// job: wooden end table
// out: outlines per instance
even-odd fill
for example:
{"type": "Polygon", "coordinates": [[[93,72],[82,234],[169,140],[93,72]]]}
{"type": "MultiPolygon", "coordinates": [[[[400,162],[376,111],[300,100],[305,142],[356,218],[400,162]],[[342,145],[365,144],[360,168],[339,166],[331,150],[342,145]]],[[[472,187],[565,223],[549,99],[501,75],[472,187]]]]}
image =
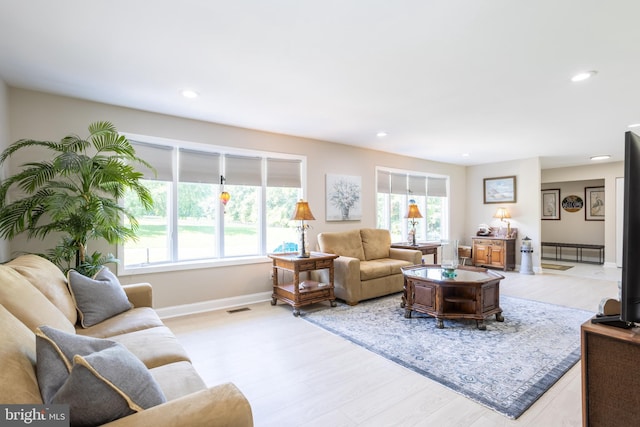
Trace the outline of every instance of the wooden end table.
{"type": "Polygon", "coordinates": [[[412,310],[435,317],[437,321],[436,328],[444,328],[443,319],[458,319],[462,318],[475,319],[479,330],[486,330],[485,318],[495,314],[497,321],[502,322],[504,318],[499,303],[499,283],[503,276],[491,270],[481,268],[460,266],[455,271],[455,278],[448,278],[443,275],[443,269],[438,265],[419,265],[402,268],[404,279],[404,287],[403,304],[405,308],[405,317],[410,319],[412,310]]]}
{"type": "Polygon", "coordinates": [[[407,249],[420,250],[423,255],[433,255],[433,264],[438,264],[438,248],[442,246],[440,242],[418,242],[415,246],[408,242],[403,242],[401,243],[392,243],[390,247],[394,248],[407,249]]]}
{"type": "Polygon", "coordinates": [[[297,253],[281,254],[268,254],[273,262],[273,291],[271,304],[276,306],[278,299],[293,306],[293,316],[299,316],[301,306],[325,301],[329,301],[332,307],[336,306],[334,291],[334,261],[339,255],[311,252],[310,258],[298,258],[297,253]],[[300,273],[313,271],[322,269],[329,269],[329,282],[325,283],[309,280],[300,281],[300,273]],[[293,281],[288,283],[279,283],[279,270],[293,272],[293,281]]]}

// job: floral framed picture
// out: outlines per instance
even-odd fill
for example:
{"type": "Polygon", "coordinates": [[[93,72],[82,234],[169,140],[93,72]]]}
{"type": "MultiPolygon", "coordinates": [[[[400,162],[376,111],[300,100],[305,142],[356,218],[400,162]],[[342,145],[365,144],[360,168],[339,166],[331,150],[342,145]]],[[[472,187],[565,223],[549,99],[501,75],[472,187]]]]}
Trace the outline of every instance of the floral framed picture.
{"type": "Polygon", "coordinates": [[[516,176],[504,176],[506,177],[486,178],[483,180],[484,194],[484,204],[497,203],[516,203],[516,176]]]}
{"type": "Polygon", "coordinates": [[[561,220],[560,199],[560,189],[546,189],[542,190],[541,205],[541,220],[561,220]]]}
{"type": "Polygon", "coordinates": [[[604,187],[585,187],[585,201],[586,205],[585,214],[585,220],[590,221],[604,221],[605,217],[605,194],[604,187]]]}
{"type": "Polygon", "coordinates": [[[361,201],[361,176],[355,176],[326,174],[326,221],[346,221],[361,220],[362,216],[361,201]]]}

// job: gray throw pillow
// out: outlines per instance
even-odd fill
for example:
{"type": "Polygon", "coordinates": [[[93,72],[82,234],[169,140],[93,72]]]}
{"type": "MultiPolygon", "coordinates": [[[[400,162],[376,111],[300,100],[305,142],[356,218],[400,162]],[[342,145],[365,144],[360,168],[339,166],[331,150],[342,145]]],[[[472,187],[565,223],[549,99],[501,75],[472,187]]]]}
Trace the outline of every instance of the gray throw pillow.
{"type": "Polygon", "coordinates": [[[92,326],[118,314],[131,309],[132,307],[118,279],[107,267],[103,267],[92,279],[81,274],[74,270],[69,270],[67,277],[71,294],[79,314],[80,323],[84,328],[92,326]]]}
{"type": "Polygon", "coordinates": [[[44,404],[68,404],[70,409],[71,425],[96,425],[106,423],[165,402],[165,397],[157,383],[143,363],[122,345],[113,341],[70,334],[45,326],[36,329],[37,376],[44,404]]]}

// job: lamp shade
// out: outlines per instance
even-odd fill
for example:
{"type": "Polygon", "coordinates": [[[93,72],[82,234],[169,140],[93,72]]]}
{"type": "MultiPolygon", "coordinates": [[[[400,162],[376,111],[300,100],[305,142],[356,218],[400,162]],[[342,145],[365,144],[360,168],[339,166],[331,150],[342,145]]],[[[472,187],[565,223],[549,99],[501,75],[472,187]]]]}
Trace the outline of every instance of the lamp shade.
{"type": "Polygon", "coordinates": [[[423,217],[420,212],[417,204],[410,204],[409,207],[407,214],[405,218],[423,218],[423,217]]]}
{"type": "Polygon", "coordinates": [[[302,199],[296,203],[296,208],[293,214],[290,219],[293,220],[315,220],[315,219],[309,207],[308,202],[304,201],[302,199]]]}
{"type": "Polygon", "coordinates": [[[511,217],[507,209],[503,207],[500,208],[499,207],[493,217],[496,218],[503,220],[511,217]]]}

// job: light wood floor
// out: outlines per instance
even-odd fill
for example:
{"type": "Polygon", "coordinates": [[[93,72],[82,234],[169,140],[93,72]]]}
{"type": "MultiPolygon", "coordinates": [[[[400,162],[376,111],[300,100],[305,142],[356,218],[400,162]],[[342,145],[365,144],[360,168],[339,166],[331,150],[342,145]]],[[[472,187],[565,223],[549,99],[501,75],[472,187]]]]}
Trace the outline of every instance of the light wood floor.
{"type": "MultiPolygon", "coordinates": [[[[191,356],[194,364],[208,385],[234,381],[251,403],[256,426],[332,426],[474,426],[581,426],[581,365],[577,364],[517,420],[511,420],[464,397],[422,376],[329,333],[291,314],[291,307],[280,303],[275,307],[266,302],[247,306],[249,310],[232,313],[218,311],[165,320],[191,356]]],[[[527,276],[507,271],[501,285],[502,294],[595,311],[602,297],[616,297],[617,281],[548,273],[527,276]]]]}

